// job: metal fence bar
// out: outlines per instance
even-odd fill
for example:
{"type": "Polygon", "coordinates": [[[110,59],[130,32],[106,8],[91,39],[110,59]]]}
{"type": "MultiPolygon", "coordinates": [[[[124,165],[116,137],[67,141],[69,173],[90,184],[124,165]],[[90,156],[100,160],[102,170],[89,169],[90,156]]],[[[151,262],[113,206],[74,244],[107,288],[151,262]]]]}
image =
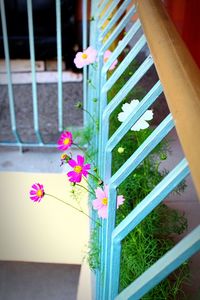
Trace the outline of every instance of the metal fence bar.
{"type": "Polygon", "coordinates": [[[109,6],[106,8],[106,5],[109,5],[111,4],[111,1],[107,0],[103,0],[101,4],[99,5],[97,5],[97,13],[99,18],[100,16],[105,9],[107,10],[109,7],[109,6]]]}
{"type": "MultiPolygon", "coordinates": [[[[142,49],[146,43],[146,39],[145,38],[143,34],[131,50],[126,56],[123,60],[123,63],[120,64],[112,75],[111,75],[102,88],[102,93],[106,93],[115,83],[123,73],[133,60],[136,56],[142,49]]],[[[118,58],[119,52],[121,47],[117,47],[120,49],[118,50],[116,47],[116,54],[114,50],[113,57],[114,55],[114,57],[111,61],[115,61],[115,57],[117,56],[118,58]]],[[[104,69],[106,69],[110,66],[110,62],[109,62],[108,66],[104,66],[107,67],[104,69]]],[[[102,71],[105,72],[105,70],[102,71]]]]}
{"type": "Polygon", "coordinates": [[[29,35],[29,39],[30,55],[31,61],[32,81],[32,87],[33,107],[33,116],[34,130],[39,144],[43,144],[41,136],[39,130],[39,125],[38,108],[37,89],[36,76],[35,63],[35,59],[34,40],[33,19],[32,6],[32,0],[27,0],[28,23],[29,35]]]}
{"type": "MultiPolygon", "coordinates": [[[[153,63],[151,56],[148,56],[138,69],[136,71],[126,83],[123,87],[108,104],[105,108],[102,114],[102,120],[100,128],[101,143],[99,147],[100,147],[100,157],[99,162],[102,161],[103,152],[108,139],[109,129],[109,118],[111,114],[115,109],[122,101],[124,98],[130,91],[138,82],[152,65],[153,63]]],[[[104,174],[104,170],[103,169],[102,173],[104,174]]]]}
{"type": "MultiPolygon", "coordinates": [[[[90,30],[90,38],[89,45],[98,50],[98,30],[97,25],[101,9],[98,9],[98,2],[96,1],[91,1],[91,7],[90,30]]],[[[95,119],[97,118],[98,120],[97,111],[97,106],[99,106],[99,100],[97,96],[97,90],[91,87],[88,82],[87,87],[88,87],[87,102],[87,108],[88,112],[92,114],[95,119]]],[[[94,285],[92,285],[93,291],[93,295],[95,295],[96,299],[101,299],[101,276],[100,269],[97,269],[94,276],[93,281],[94,285]]],[[[88,80],[92,80],[92,82],[96,82],[97,71],[93,66],[89,65],[88,68],[88,80]]],[[[92,139],[92,143],[93,147],[97,149],[97,142],[96,138],[97,134],[92,139]]],[[[96,220],[97,216],[93,209],[91,213],[93,219],[96,220]]],[[[101,232],[98,233],[99,244],[101,243],[102,235],[101,237],[101,232]]],[[[95,224],[96,223],[92,223],[90,228],[94,228],[95,224]]],[[[106,7],[107,2],[108,1],[104,1],[103,3],[106,7]]],[[[87,125],[90,125],[89,119],[87,119],[87,125]]],[[[94,182],[91,180],[90,184],[93,186],[94,182]]],[[[94,159],[96,163],[97,161],[96,155],[94,159]]],[[[103,9],[105,8],[101,7],[103,11],[103,9]]]]}
{"type": "Polygon", "coordinates": [[[160,81],[158,81],[153,87],[146,95],[138,105],[138,106],[127,118],[119,127],[115,132],[110,138],[106,144],[105,149],[103,153],[103,158],[102,160],[104,164],[103,171],[104,169],[104,177],[106,182],[111,176],[112,156],[112,151],[114,148],[120,141],[128,131],[137,121],[144,113],[156,100],[162,92],[162,87],[160,81]]]}
{"type": "Polygon", "coordinates": [[[110,266],[110,257],[111,239],[112,233],[115,227],[116,210],[117,188],[135,169],[148,155],[162,140],[170,131],[174,126],[174,121],[170,113],[162,122],[153,132],[143,143],[132,155],[122,166],[110,179],[107,183],[108,183],[109,187],[108,202],[108,217],[106,227],[106,235],[105,254],[105,258],[104,287],[104,295],[106,300],[106,295],[108,295],[109,290],[110,266]]]}
{"type": "Polygon", "coordinates": [[[173,248],[169,251],[146,271],[115,298],[117,300],[121,300],[128,299],[133,300],[140,299],[144,295],[151,289],[160,282],[167,276],[198,251],[200,250],[200,225],[199,225],[173,248]]]}
{"type": "Polygon", "coordinates": [[[98,27],[99,29],[103,26],[107,19],[109,19],[110,14],[114,12],[112,11],[114,11],[121,0],[116,0],[112,2],[111,2],[110,6],[108,8],[105,12],[101,19],[100,20],[98,24],[98,27]]]}
{"type": "MultiPolygon", "coordinates": [[[[120,263],[121,240],[132,230],[176,187],[189,172],[187,161],[184,159],[166,176],[120,224],[115,229],[117,188],[121,184],[164,138],[174,126],[173,118],[170,114],[153,132],[145,141],[129,158],[111,178],[112,156],[112,151],[128,131],[139,119],[162,92],[162,87],[159,80],[140,102],[138,106],[119,127],[109,139],[109,127],[110,117],[112,113],[120,104],[126,95],[130,92],[152,65],[153,61],[151,55],[145,60],[108,104],[107,101],[107,94],[136,56],[142,49],[145,46],[146,40],[144,36],[140,37],[133,48],[126,56],[108,79],[108,72],[109,68],[122,52],[135,34],[142,27],[138,19],[118,44],[105,64],[103,61],[104,53],[110,46],[114,42],[118,39],[119,35],[131,19],[135,11],[134,5],[125,13],[128,1],[115,1],[103,1],[96,11],[95,18],[95,29],[92,33],[98,53],[98,66],[96,70],[92,71],[92,78],[96,87],[96,91],[91,93],[89,88],[90,95],[96,97],[98,102],[96,114],[100,123],[99,140],[95,140],[95,146],[97,146],[99,151],[98,160],[98,166],[103,183],[109,185],[108,202],[108,216],[107,220],[102,220],[99,235],[99,243],[101,247],[100,267],[97,271],[96,292],[95,299],[100,300],[113,300],[117,295],[116,299],[140,299],[150,289],[164,278],[171,272],[180,265],[180,260],[184,261],[184,259],[189,257],[199,249],[200,237],[200,228],[196,232],[196,236],[191,239],[187,236],[190,245],[184,249],[180,255],[176,255],[177,246],[168,253],[175,253],[176,259],[167,266],[167,261],[164,256],[160,260],[165,263],[165,267],[161,271],[157,269],[159,265],[159,261],[139,277],[144,282],[140,285],[139,278],[121,293],[117,297],[119,281],[120,263]],[[108,24],[103,29],[102,27],[113,12],[113,15],[108,24]],[[117,25],[117,23],[124,12],[125,14],[117,25]],[[115,10],[114,4],[120,6],[115,10]],[[153,269],[152,276],[148,271],[153,269]],[[105,35],[112,31],[108,37],[105,35]],[[145,277],[146,272],[149,276],[145,277]]],[[[152,5],[156,4],[156,0],[150,0],[152,5]]],[[[145,4],[140,4],[141,8],[145,10],[145,4]]],[[[146,22],[145,26],[149,26],[146,22]]]]}
{"type": "Polygon", "coordinates": [[[108,201],[108,220],[106,226],[106,235],[105,260],[105,275],[104,273],[105,282],[104,280],[105,295],[108,294],[109,282],[109,278],[110,264],[109,262],[110,258],[111,236],[113,230],[115,226],[116,204],[115,200],[117,195],[116,189],[119,185],[119,184],[125,180],[143,160],[154,148],[169,132],[174,126],[172,117],[170,114],[154,131],[136,151],[132,155],[120,169],[113,175],[108,183],[110,188],[109,192],[108,201]]]}
{"type": "Polygon", "coordinates": [[[153,209],[157,207],[169,193],[173,191],[176,186],[187,176],[190,172],[186,159],[184,159],[154,188],[154,189],[142,200],[128,216],[114,229],[112,234],[111,251],[111,271],[110,276],[109,295],[109,299],[113,299],[117,296],[119,284],[120,266],[121,242],[131,231],[151,213],[153,209]]]}
{"type": "Polygon", "coordinates": [[[56,0],[56,22],[57,40],[57,60],[58,78],[58,130],[61,132],[63,129],[63,104],[62,85],[62,46],[61,19],[61,7],[60,0],[56,0]]]}
{"type": "MultiPolygon", "coordinates": [[[[83,45],[83,49],[86,49],[87,47],[87,0],[83,0],[82,3],[82,31],[83,45]]],[[[83,124],[86,125],[87,121],[87,116],[86,112],[87,108],[86,106],[87,100],[87,67],[86,65],[83,69],[83,109],[84,107],[83,116],[83,124]]]]}
{"type": "Polygon", "coordinates": [[[122,3],[122,4],[118,9],[107,25],[100,33],[101,38],[106,36],[106,35],[112,28],[117,22],[123,14],[128,6],[131,2],[131,0],[127,0],[122,3]]]}
{"type": "MultiPolygon", "coordinates": [[[[102,47],[99,54],[103,53],[104,51],[110,47],[110,46],[115,40],[128,23],[130,20],[132,16],[135,12],[136,10],[134,5],[126,14],[122,19],[118,25],[116,27],[109,37],[102,46],[102,47]]],[[[135,33],[140,27],[140,23],[141,22],[137,21],[136,22],[133,26],[134,29],[133,30],[135,29],[135,33]]],[[[102,37],[99,37],[99,42],[102,42],[102,37]]],[[[123,43],[125,43],[126,39],[124,40],[123,38],[123,43]]],[[[124,39],[126,37],[125,35],[124,39]]]]}
{"type": "MultiPolygon", "coordinates": [[[[2,25],[3,37],[3,41],[5,57],[6,68],[7,74],[8,86],[9,106],[11,122],[11,126],[12,132],[16,140],[15,146],[21,146],[21,143],[16,126],[15,108],[13,91],[11,74],[10,59],[9,51],[8,38],[7,30],[6,19],[5,9],[4,0],[1,0],[0,3],[0,8],[2,25]]],[[[6,143],[6,145],[7,145],[11,143],[6,143]]]]}

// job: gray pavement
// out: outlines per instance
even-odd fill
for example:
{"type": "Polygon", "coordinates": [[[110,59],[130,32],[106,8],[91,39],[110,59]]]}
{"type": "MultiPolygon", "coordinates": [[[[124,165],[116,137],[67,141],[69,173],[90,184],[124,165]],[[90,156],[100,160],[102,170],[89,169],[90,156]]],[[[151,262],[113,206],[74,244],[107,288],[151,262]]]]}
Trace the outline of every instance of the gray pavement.
{"type": "MultiPolygon", "coordinates": [[[[58,111],[57,88],[57,84],[37,84],[38,104],[39,128],[45,143],[51,143],[56,141],[58,137],[58,111]]],[[[13,85],[13,90],[15,103],[16,121],[18,131],[23,142],[34,142],[36,141],[33,128],[33,115],[32,92],[32,86],[28,84],[26,85],[13,85]]],[[[70,126],[79,127],[83,124],[83,115],[81,110],[74,107],[77,102],[82,102],[82,82],[69,82],[63,84],[63,123],[64,127],[70,126]]],[[[7,86],[1,84],[0,89],[0,141],[13,141],[13,136],[11,132],[9,105],[7,86]]]]}

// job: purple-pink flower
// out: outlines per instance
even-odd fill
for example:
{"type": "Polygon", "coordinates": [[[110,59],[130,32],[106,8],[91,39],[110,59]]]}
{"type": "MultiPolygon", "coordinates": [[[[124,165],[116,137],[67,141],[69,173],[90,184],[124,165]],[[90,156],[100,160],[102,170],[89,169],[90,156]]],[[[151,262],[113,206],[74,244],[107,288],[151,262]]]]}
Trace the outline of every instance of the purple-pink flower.
{"type": "MultiPolygon", "coordinates": [[[[102,188],[98,187],[95,191],[96,197],[97,197],[92,203],[94,209],[97,210],[98,210],[98,216],[105,219],[106,218],[108,217],[108,185],[105,185],[104,190],[102,188]]],[[[122,205],[125,200],[123,196],[124,195],[121,195],[117,196],[117,208],[121,205],[122,205]]]]}
{"type": "Polygon", "coordinates": [[[96,61],[97,54],[97,50],[96,50],[90,46],[85,50],[82,52],[78,52],[75,57],[74,62],[77,68],[82,68],[86,65],[93,63],[96,61]]]}
{"type": "Polygon", "coordinates": [[[58,145],[58,149],[62,151],[66,150],[72,145],[73,141],[72,137],[72,133],[67,131],[64,131],[61,135],[57,143],[58,145]]]}
{"type": "Polygon", "coordinates": [[[30,195],[30,199],[35,202],[40,202],[42,198],[43,198],[45,193],[44,192],[44,188],[42,184],[36,183],[32,185],[31,188],[29,195],[30,195]]]}
{"type": "MultiPolygon", "coordinates": [[[[104,54],[104,63],[106,63],[112,53],[110,50],[106,50],[104,54]]],[[[113,70],[116,66],[118,62],[117,58],[110,67],[109,70],[113,70]]]]}
{"type": "Polygon", "coordinates": [[[68,172],[67,175],[69,177],[69,181],[77,183],[81,181],[82,177],[83,176],[87,177],[88,173],[88,171],[90,168],[90,164],[85,164],[84,166],[84,157],[85,156],[77,155],[77,161],[76,161],[72,159],[68,161],[68,163],[73,169],[73,171],[68,172]]]}

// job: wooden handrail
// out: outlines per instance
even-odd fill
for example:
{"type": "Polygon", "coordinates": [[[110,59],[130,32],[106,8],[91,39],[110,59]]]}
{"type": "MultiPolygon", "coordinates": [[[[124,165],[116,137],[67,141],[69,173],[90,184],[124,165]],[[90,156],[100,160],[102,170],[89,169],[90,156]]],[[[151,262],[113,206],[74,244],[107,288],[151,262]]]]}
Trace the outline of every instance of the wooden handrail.
{"type": "Polygon", "coordinates": [[[167,102],[174,119],[177,131],[183,150],[188,161],[195,186],[200,199],[200,71],[197,66],[182,39],[181,38],[163,6],[161,0],[137,0],[136,3],[137,9],[148,44],[160,79],[162,83],[167,102]]]}

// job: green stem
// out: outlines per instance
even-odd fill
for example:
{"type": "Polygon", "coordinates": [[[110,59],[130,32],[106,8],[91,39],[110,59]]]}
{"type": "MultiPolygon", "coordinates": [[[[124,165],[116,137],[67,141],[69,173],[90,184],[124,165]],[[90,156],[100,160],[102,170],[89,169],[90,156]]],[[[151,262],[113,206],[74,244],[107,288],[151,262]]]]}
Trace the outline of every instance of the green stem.
{"type": "Polygon", "coordinates": [[[92,191],[92,192],[96,197],[95,190],[94,189],[86,178],[87,177],[83,176],[84,179],[92,191]]]}
{"type": "Polygon", "coordinates": [[[70,204],[59,198],[57,198],[57,197],[50,194],[45,193],[45,195],[49,196],[65,204],[78,211],[84,214],[85,215],[94,222],[101,226],[101,224],[95,220],[86,213],[81,209],[79,209],[76,207],[70,204]]]}
{"type": "Polygon", "coordinates": [[[90,112],[82,107],[81,109],[87,113],[88,113],[88,114],[93,121],[95,123],[96,123],[95,119],[93,117],[90,112]]]}
{"type": "MultiPolygon", "coordinates": [[[[73,142],[74,147],[75,146],[85,154],[85,156],[87,156],[92,162],[92,157],[88,154],[86,152],[84,149],[84,148],[81,147],[77,144],[73,142]]],[[[94,160],[93,163],[94,165],[94,160]]]]}
{"type": "Polygon", "coordinates": [[[102,181],[100,177],[97,177],[91,173],[88,172],[88,174],[92,176],[92,177],[98,181],[102,181]]]}
{"type": "Polygon", "coordinates": [[[92,195],[96,196],[94,192],[90,191],[85,187],[81,185],[76,183],[76,186],[78,186],[84,189],[89,193],[94,194],[92,195]]]}

